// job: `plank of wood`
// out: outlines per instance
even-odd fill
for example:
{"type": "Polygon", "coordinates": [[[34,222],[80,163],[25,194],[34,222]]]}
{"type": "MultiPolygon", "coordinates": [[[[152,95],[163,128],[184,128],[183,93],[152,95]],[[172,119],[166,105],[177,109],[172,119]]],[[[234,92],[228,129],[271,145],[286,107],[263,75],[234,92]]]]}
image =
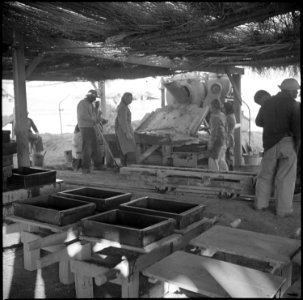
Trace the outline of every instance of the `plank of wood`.
{"type": "Polygon", "coordinates": [[[301,242],[298,240],[255,232],[246,230],[218,225],[215,225],[197,237],[190,241],[190,244],[197,247],[206,249],[209,248],[214,249],[218,251],[241,256],[248,258],[260,260],[266,262],[277,264],[277,263],[288,264],[292,255],[301,247],[301,242]]]}
{"type": "Polygon", "coordinates": [[[4,227],[3,234],[9,234],[13,233],[20,232],[21,228],[19,223],[14,223],[12,224],[5,224],[4,227]]]}
{"type": "Polygon", "coordinates": [[[157,149],[159,148],[159,145],[153,145],[147,149],[143,154],[141,154],[138,160],[141,163],[143,161],[149,156],[157,149]]]}
{"type": "Polygon", "coordinates": [[[302,255],[301,250],[299,251],[298,252],[292,259],[293,262],[301,266],[301,261],[302,255]]]}
{"type": "Polygon", "coordinates": [[[78,222],[63,226],[59,226],[42,222],[37,221],[23,218],[22,217],[14,216],[13,215],[11,216],[6,217],[7,220],[19,223],[36,226],[39,227],[49,229],[55,232],[59,232],[67,230],[69,228],[75,227],[80,223],[78,222]]]}
{"type": "Polygon", "coordinates": [[[97,277],[106,274],[106,272],[110,270],[110,268],[103,266],[99,264],[94,263],[87,261],[72,260],[70,261],[71,267],[71,271],[75,273],[79,274],[83,276],[92,277],[97,277]]]}
{"type": "Polygon", "coordinates": [[[179,167],[161,166],[153,165],[149,165],[131,164],[126,167],[121,168],[121,169],[126,168],[137,168],[155,170],[177,170],[181,171],[200,172],[205,172],[211,174],[225,174],[236,175],[251,176],[255,176],[256,174],[255,172],[231,171],[218,172],[206,169],[200,168],[193,168],[179,167]]]}
{"type": "Polygon", "coordinates": [[[294,298],[301,299],[301,275],[285,292],[282,297],[283,298],[294,298]]]}
{"type": "Polygon", "coordinates": [[[143,275],[171,283],[187,290],[207,296],[212,297],[274,297],[282,285],[284,280],[280,277],[237,265],[205,257],[198,256],[181,251],[177,251],[143,271],[143,275]]]}
{"type": "Polygon", "coordinates": [[[74,273],[71,272],[70,261],[66,260],[68,261],[60,261],[59,264],[59,279],[62,284],[71,284],[75,281],[74,278],[74,273]]]}
{"type": "Polygon", "coordinates": [[[77,238],[79,234],[79,229],[75,228],[68,228],[67,231],[59,232],[50,235],[43,238],[32,241],[27,244],[28,250],[32,250],[45,247],[52,246],[72,241],[73,240],[77,239],[77,238]]]}
{"type": "Polygon", "coordinates": [[[175,233],[184,235],[189,233],[191,231],[205,224],[214,224],[216,222],[217,218],[215,217],[211,219],[204,217],[203,218],[203,219],[193,223],[183,229],[175,229],[174,231],[175,233]]]}
{"type": "Polygon", "coordinates": [[[89,277],[80,275],[80,274],[75,273],[75,281],[76,297],[79,298],[94,298],[93,291],[93,279],[89,277]]]}
{"type": "Polygon", "coordinates": [[[125,249],[145,254],[150,252],[157,248],[163,246],[161,245],[169,244],[179,239],[181,235],[179,234],[173,234],[169,236],[162,239],[149,244],[144,247],[141,248],[133,246],[122,244],[118,242],[112,241],[105,239],[98,238],[81,235],[80,235],[79,239],[99,244],[99,248],[98,245],[95,246],[94,251],[98,251],[105,248],[105,247],[109,247],[111,246],[113,247],[125,249]]]}
{"type": "Polygon", "coordinates": [[[91,255],[91,247],[90,243],[83,243],[83,241],[81,242],[76,242],[67,246],[63,249],[53,253],[47,255],[41,258],[37,261],[37,265],[39,269],[40,268],[46,267],[52,264],[60,261],[64,261],[72,259],[88,259],[91,255]]]}

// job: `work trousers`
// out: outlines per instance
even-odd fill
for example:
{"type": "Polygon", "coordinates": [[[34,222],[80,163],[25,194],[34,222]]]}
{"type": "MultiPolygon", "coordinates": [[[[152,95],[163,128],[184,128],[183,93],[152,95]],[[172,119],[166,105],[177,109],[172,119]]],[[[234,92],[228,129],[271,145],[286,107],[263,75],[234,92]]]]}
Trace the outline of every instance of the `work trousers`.
{"type": "Polygon", "coordinates": [[[42,137],[37,134],[35,134],[31,132],[29,132],[29,141],[31,145],[32,150],[35,154],[36,153],[40,152],[44,150],[43,146],[42,137]]]}
{"type": "Polygon", "coordinates": [[[261,162],[260,171],[257,176],[256,191],[256,198],[255,205],[258,210],[269,206],[269,200],[272,193],[272,187],[274,186],[276,193],[276,211],[277,215],[282,216],[293,212],[293,198],[296,178],[297,158],[294,146],[294,142],[292,137],[284,137],[275,145],[271,148],[265,151],[261,162]]]}
{"type": "Polygon", "coordinates": [[[209,171],[210,170],[215,171],[229,171],[229,169],[227,165],[225,156],[226,150],[226,146],[222,146],[222,147],[219,152],[218,158],[216,159],[209,157],[208,162],[209,171]]]}
{"type": "Polygon", "coordinates": [[[102,155],[100,149],[100,147],[98,147],[95,129],[92,127],[80,127],[82,138],[83,143],[82,144],[82,170],[88,170],[90,169],[91,161],[92,159],[95,169],[102,167],[102,155]]]}

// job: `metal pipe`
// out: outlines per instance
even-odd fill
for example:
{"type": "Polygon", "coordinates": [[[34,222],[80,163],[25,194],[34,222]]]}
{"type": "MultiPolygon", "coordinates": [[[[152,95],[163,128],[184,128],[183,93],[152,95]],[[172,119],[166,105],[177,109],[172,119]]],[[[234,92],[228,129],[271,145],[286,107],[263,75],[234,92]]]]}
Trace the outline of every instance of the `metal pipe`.
{"type": "Polygon", "coordinates": [[[249,113],[249,143],[248,143],[251,150],[251,112],[249,107],[247,103],[242,99],[242,102],[247,106],[249,113]]]}
{"type": "Polygon", "coordinates": [[[61,137],[62,135],[62,124],[61,111],[63,111],[60,106],[63,101],[67,99],[66,98],[70,95],[67,95],[66,97],[62,99],[59,103],[59,111],[60,125],[61,137]]]}

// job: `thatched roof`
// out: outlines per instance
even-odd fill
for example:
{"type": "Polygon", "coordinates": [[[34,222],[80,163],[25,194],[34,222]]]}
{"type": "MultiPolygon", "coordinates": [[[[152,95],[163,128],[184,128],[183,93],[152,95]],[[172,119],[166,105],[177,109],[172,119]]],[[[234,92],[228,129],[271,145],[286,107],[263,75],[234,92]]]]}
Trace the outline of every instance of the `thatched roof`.
{"type": "Polygon", "coordinates": [[[127,79],[174,74],[176,70],[187,71],[223,71],[225,66],[251,66],[261,68],[300,64],[300,2],[294,2],[21,2],[11,1],[2,3],[2,44],[3,48],[2,61],[2,76],[6,79],[12,79],[12,61],[13,33],[15,29],[24,36],[26,67],[38,64],[32,73],[28,76],[28,80],[98,80],[122,78],[127,79]]]}

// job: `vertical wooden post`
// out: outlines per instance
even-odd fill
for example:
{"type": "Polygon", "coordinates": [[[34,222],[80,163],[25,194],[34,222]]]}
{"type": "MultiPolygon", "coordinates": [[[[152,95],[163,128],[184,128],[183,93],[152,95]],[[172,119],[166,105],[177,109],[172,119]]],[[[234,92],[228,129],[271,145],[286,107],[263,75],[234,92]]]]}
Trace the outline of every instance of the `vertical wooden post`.
{"type": "Polygon", "coordinates": [[[163,78],[161,78],[161,88],[160,86],[161,94],[161,107],[162,109],[165,105],[165,89],[163,83],[163,78]]]}
{"type": "MultiPolygon", "coordinates": [[[[237,123],[242,123],[241,108],[241,102],[242,104],[241,97],[241,75],[237,74],[233,74],[232,77],[234,81],[234,85],[235,85],[237,89],[234,88],[234,100],[235,98],[234,105],[235,115],[237,123]]],[[[242,139],[241,128],[239,130],[235,130],[234,134],[235,142],[234,154],[235,158],[235,167],[237,167],[241,166],[242,158],[242,142],[241,144],[242,139]]]]}
{"type": "Polygon", "coordinates": [[[14,31],[13,36],[14,40],[13,53],[13,74],[14,82],[15,104],[15,130],[17,146],[17,153],[18,167],[30,167],[29,148],[28,130],[27,121],[27,108],[26,89],[25,78],[26,80],[25,72],[24,51],[23,36],[18,32],[14,31]]]}
{"type": "MultiPolygon", "coordinates": [[[[239,74],[233,74],[232,76],[228,67],[225,67],[225,70],[233,87],[234,105],[234,109],[235,113],[236,121],[241,124],[242,120],[241,111],[242,98],[241,97],[241,75],[239,74]]],[[[234,134],[235,144],[234,150],[235,162],[235,167],[237,167],[241,166],[242,160],[242,140],[241,129],[239,130],[235,130],[234,134]]]]}
{"type": "Polygon", "coordinates": [[[105,80],[101,80],[103,81],[98,81],[98,87],[99,93],[101,100],[101,105],[102,117],[105,118],[106,118],[106,105],[105,88],[105,80]]]}

